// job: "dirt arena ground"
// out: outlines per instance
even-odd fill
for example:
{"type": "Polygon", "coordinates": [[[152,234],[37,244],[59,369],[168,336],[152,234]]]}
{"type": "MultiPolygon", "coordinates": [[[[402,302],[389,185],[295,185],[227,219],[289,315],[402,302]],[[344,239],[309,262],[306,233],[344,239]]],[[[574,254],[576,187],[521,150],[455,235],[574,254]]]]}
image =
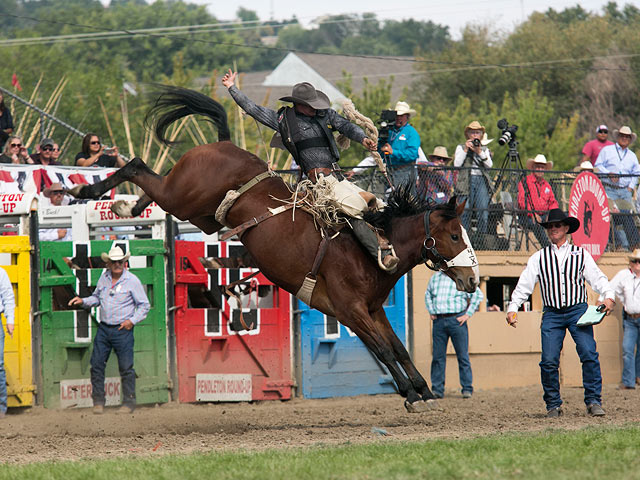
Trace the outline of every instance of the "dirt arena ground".
{"type": "Polygon", "coordinates": [[[471,399],[463,400],[458,393],[451,392],[439,402],[440,409],[418,414],[406,413],[401,397],[395,395],[365,396],[318,400],[295,399],[283,402],[208,404],[170,404],[140,407],[132,416],[115,415],[115,410],[107,409],[103,416],[95,416],[87,409],[53,411],[38,407],[10,413],[0,424],[0,462],[19,464],[52,460],[72,460],[86,458],[110,458],[135,455],[145,456],[196,452],[254,450],[318,445],[446,438],[463,438],[509,432],[533,432],[551,428],[572,430],[594,425],[621,425],[640,421],[640,390],[619,391],[612,385],[604,386],[603,403],[607,416],[600,418],[586,417],[581,388],[564,388],[565,416],[558,419],[545,419],[541,387],[532,387],[476,392],[471,399]]]}

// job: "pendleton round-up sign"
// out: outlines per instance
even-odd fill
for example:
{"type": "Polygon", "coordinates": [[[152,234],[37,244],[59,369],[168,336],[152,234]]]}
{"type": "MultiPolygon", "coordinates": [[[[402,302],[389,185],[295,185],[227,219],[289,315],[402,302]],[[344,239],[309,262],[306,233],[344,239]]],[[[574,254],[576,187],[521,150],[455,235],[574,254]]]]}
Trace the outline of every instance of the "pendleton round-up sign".
{"type": "Polygon", "coordinates": [[[597,176],[589,172],[582,172],[575,180],[571,190],[569,208],[569,215],[580,220],[580,228],[572,234],[573,243],[588,250],[596,261],[604,251],[608,241],[611,218],[608,206],[608,200],[603,186],[597,176]]]}

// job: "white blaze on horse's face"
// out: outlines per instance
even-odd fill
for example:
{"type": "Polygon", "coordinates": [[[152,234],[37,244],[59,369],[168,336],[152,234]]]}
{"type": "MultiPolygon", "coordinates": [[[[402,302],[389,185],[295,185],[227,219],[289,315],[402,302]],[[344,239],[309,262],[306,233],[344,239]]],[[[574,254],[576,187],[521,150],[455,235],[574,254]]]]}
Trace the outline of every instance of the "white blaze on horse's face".
{"type": "Polygon", "coordinates": [[[465,229],[461,224],[462,236],[467,248],[459,253],[456,257],[446,262],[446,264],[449,268],[454,267],[471,267],[475,277],[476,285],[479,285],[479,271],[477,257],[465,229]]]}

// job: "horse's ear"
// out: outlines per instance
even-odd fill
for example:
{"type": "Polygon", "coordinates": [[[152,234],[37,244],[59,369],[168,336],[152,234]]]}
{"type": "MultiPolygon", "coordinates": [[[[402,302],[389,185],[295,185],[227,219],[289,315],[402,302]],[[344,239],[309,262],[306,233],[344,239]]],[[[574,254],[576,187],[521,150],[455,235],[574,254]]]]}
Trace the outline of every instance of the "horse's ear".
{"type": "MultiPolygon", "coordinates": [[[[455,207],[457,215],[460,216],[461,216],[464,210],[466,203],[467,200],[466,197],[464,201],[457,205],[455,207]]],[[[454,197],[452,197],[451,201],[453,201],[455,206],[456,197],[455,195],[454,197]]]]}

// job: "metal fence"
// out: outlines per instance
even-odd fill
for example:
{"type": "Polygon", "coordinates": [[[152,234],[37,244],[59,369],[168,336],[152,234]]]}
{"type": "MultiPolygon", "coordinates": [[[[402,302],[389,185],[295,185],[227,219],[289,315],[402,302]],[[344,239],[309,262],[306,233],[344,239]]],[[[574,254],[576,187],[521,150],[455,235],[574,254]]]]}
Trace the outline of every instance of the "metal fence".
{"type": "MultiPolygon", "coordinates": [[[[408,179],[416,195],[429,198],[436,202],[446,202],[455,194],[460,202],[465,197],[468,202],[461,220],[467,229],[475,249],[501,251],[536,250],[548,244],[546,232],[537,222],[547,213],[543,210],[535,210],[533,197],[550,194],[544,190],[548,188],[562,210],[568,211],[571,188],[580,171],[544,171],[543,178],[546,183],[534,183],[535,192],[530,191],[526,176],[541,172],[519,169],[485,169],[483,175],[475,175],[478,170],[442,166],[422,165],[414,165],[390,173],[394,184],[408,179]]],[[[612,220],[607,251],[629,251],[640,247],[640,203],[634,191],[632,198],[613,200],[609,194],[609,208],[612,220]]],[[[362,188],[375,194],[380,198],[385,198],[391,191],[387,182],[377,169],[370,168],[354,172],[349,178],[362,188]]],[[[617,188],[617,184],[624,178],[630,177],[621,175],[616,179],[596,173],[600,178],[608,194],[613,190],[627,190],[617,188]]],[[[294,184],[298,181],[300,171],[281,171],[287,181],[294,184]]]]}

